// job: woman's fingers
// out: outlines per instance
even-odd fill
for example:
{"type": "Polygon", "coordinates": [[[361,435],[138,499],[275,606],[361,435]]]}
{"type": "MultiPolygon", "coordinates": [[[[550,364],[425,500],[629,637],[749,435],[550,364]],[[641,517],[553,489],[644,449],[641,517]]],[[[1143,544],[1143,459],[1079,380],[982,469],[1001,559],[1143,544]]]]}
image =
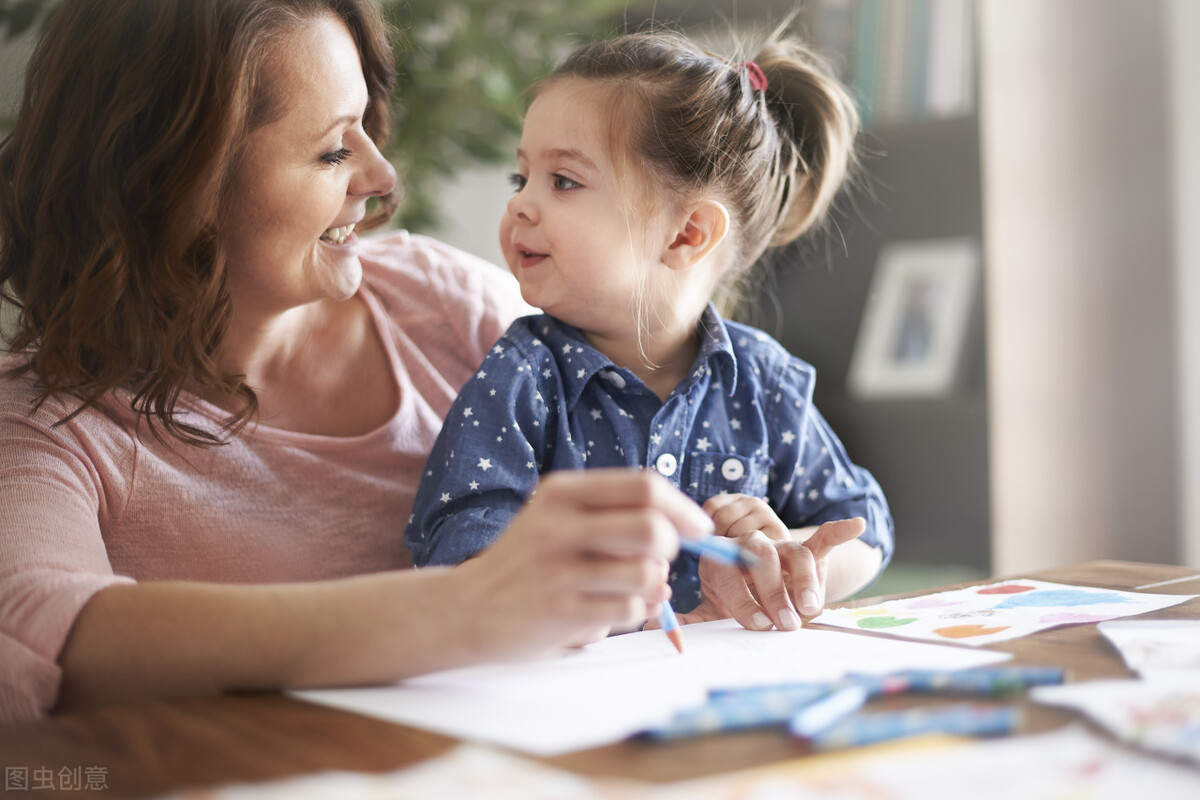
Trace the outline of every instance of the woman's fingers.
{"type": "Polygon", "coordinates": [[[648,470],[607,469],[553,472],[540,483],[537,496],[550,492],[554,501],[593,511],[630,510],[652,510],[663,515],[682,536],[693,539],[712,534],[713,521],[699,506],[656,473],[648,470]]]}
{"type": "Polygon", "coordinates": [[[824,523],[802,544],[796,543],[782,544],[777,551],[788,577],[788,591],[803,617],[810,618],[820,613],[825,602],[825,584],[827,559],[834,548],[860,536],[865,529],[865,520],[858,517],[824,523]]]}
{"type": "Polygon", "coordinates": [[[705,597],[713,602],[703,603],[692,612],[678,615],[681,622],[685,624],[702,621],[707,619],[732,617],[744,627],[753,630],[767,630],[773,626],[773,622],[751,593],[745,578],[737,567],[713,562],[707,559],[701,559],[699,568],[701,583],[705,597]],[[715,610],[719,605],[727,611],[722,617],[708,617],[705,612],[715,610]]]}

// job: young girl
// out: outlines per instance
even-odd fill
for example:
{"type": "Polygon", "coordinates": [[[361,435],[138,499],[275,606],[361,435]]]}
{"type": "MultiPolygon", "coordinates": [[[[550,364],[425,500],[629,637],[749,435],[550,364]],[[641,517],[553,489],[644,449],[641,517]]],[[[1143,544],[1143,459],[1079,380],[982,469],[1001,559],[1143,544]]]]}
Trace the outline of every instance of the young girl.
{"type": "Polygon", "coordinates": [[[721,318],[710,298],[733,287],[768,248],[791,242],[822,220],[851,163],[858,116],[846,92],[802,45],[776,34],[752,61],[726,61],[674,34],[656,30],[583,46],[535,88],[519,147],[514,196],[500,225],[500,245],[526,300],[546,313],[516,321],[460,392],[430,458],[405,536],[417,565],[460,563],[488,547],[549,471],[616,466],[653,468],[706,508],[721,534],[738,537],[761,561],[748,576],[682,555],[669,567],[673,601],[685,622],[732,615],[748,627],[793,629],[829,597],[846,597],[871,581],[892,555],[892,524],[884,496],[870,473],[854,465],[811,401],[815,371],[762,332],[721,318]]]}

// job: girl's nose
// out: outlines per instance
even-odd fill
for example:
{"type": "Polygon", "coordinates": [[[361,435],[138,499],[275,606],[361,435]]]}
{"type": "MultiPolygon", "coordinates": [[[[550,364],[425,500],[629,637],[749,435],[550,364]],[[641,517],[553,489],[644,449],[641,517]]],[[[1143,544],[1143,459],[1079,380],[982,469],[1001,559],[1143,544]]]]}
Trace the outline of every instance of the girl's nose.
{"type": "Polygon", "coordinates": [[[536,222],[536,207],[526,187],[517,190],[509,200],[507,206],[507,212],[513,219],[529,222],[536,222]]]}

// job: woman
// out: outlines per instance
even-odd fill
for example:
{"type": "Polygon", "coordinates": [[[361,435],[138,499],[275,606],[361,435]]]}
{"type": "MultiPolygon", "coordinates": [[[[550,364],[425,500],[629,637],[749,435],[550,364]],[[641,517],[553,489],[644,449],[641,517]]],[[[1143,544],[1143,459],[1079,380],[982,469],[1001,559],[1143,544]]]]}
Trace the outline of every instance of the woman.
{"type": "Polygon", "coordinates": [[[431,670],[532,654],[586,641],[651,613],[667,597],[666,568],[679,540],[711,532],[712,522],[694,504],[651,475],[622,471],[553,475],[488,551],[458,568],[411,571],[400,537],[426,456],[453,395],[521,306],[511,278],[437,242],[402,233],[366,240],[357,235],[386,218],[393,202],[394,172],[380,154],[393,71],[383,23],[372,0],[66,0],[50,21],[30,64],[17,126],[0,148],[0,281],[22,310],[10,355],[0,370],[0,720],[141,698],[388,681],[431,670]]]}

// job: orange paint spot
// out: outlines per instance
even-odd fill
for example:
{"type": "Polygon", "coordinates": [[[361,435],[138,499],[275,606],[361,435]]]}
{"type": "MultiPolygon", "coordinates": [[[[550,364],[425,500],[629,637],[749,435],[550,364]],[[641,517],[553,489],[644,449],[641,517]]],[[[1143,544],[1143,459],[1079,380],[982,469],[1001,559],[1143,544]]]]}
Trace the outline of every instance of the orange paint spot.
{"type": "Polygon", "coordinates": [[[933,632],[945,638],[956,639],[967,638],[987,635],[1000,632],[1007,630],[1009,626],[990,627],[978,624],[967,624],[934,629],[933,632]]]}

